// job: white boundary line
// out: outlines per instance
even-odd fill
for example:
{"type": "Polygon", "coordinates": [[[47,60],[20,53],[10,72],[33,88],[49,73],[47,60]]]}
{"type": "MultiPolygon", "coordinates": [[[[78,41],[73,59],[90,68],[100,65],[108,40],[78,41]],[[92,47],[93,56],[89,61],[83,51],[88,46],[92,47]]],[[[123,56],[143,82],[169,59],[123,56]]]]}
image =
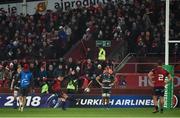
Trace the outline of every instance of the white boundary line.
{"type": "MultiPolygon", "coordinates": [[[[160,117],[143,117],[137,116],[139,117],[72,117],[75,118],[162,118],[160,117]]],[[[21,116],[23,117],[19,116],[21,117],[0,117],[1,118],[73,118],[71,117],[27,117],[21,116]]],[[[178,117],[161,117],[164,118],[180,118],[178,117]]]]}

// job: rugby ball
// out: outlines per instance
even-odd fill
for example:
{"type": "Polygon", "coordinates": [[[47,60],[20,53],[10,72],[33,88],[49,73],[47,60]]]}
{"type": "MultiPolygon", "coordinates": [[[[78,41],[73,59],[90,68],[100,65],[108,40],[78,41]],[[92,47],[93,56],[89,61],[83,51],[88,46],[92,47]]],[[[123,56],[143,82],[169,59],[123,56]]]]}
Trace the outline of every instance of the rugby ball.
{"type": "Polygon", "coordinates": [[[90,92],[90,88],[86,88],[85,87],[84,92],[89,93],[90,92]]]}

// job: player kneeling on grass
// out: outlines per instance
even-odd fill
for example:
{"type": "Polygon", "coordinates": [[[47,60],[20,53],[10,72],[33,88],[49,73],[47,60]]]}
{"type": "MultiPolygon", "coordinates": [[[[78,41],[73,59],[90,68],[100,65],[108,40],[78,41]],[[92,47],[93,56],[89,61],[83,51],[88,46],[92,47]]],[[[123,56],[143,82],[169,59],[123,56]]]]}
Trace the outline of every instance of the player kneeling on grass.
{"type": "Polygon", "coordinates": [[[53,107],[53,108],[57,108],[61,105],[63,110],[66,110],[66,103],[68,96],[66,93],[62,91],[61,86],[63,79],[64,81],[64,76],[63,75],[59,75],[55,80],[53,84],[52,89],[54,93],[54,94],[51,95],[48,99],[47,103],[50,104],[54,104],[53,107]],[[54,103],[51,103],[52,102],[54,103]]]}
{"type": "Polygon", "coordinates": [[[30,88],[32,84],[32,74],[29,70],[29,65],[28,64],[24,64],[23,70],[21,71],[19,75],[20,81],[20,92],[19,103],[20,101],[19,110],[22,111],[23,111],[24,108],[26,103],[26,96],[28,95],[30,88]]]}
{"type": "Polygon", "coordinates": [[[58,91],[60,92],[55,92],[57,93],[53,94],[48,98],[47,103],[48,104],[50,104],[48,105],[53,107],[54,108],[58,108],[61,104],[62,110],[66,110],[66,102],[68,98],[68,95],[62,91],[58,91]],[[53,106],[52,105],[53,103],[53,106]]]}
{"type": "Polygon", "coordinates": [[[155,110],[152,112],[155,113],[159,112],[158,107],[158,98],[160,98],[160,109],[161,113],[163,113],[164,99],[164,94],[165,84],[166,84],[172,80],[171,75],[166,70],[162,68],[162,63],[159,59],[157,67],[152,70],[148,73],[148,76],[153,85],[154,85],[153,90],[153,99],[155,110]],[[168,81],[165,81],[165,77],[168,77],[168,81]]]}
{"type": "Polygon", "coordinates": [[[104,73],[96,77],[96,81],[100,84],[98,85],[101,85],[102,89],[102,95],[103,105],[108,108],[109,107],[109,103],[111,91],[111,89],[114,84],[114,78],[112,74],[113,74],[113,71],[108,67],[107,66],[103,72],[104,73]]]}

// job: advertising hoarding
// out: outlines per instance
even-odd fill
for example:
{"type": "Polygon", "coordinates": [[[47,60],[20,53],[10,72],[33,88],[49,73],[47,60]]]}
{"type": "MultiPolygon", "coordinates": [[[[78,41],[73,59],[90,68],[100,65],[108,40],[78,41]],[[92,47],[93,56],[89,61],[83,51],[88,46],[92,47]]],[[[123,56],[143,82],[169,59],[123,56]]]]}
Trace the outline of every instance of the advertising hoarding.
{"type": "MultiPolygon", "coordinates": [[[[126,95],[122,95],[124,96],[117,95],[119,96],[111,96],[110,103],[110,107],[113,108],[135,108],[140,107],[138,108],[147,107],[152,107],[153,105],[152,97],[150,96],[126,95]]],[[[72,101],[68,101],[67,104],[68,107],[89,108],[99,108],[103,107],[103,102],[102,104],[101,96],[87,95],[83,95],[84,94],[80,95],[71,96],[71,95],[69,96],[74,98],[74,100],[72,101]]],[[[46,95],[35,95],[27,96],[26,100],[27,98],[26,106],[29,107],[43,108],[54,107],[57,101],[57,98],[52,98],[54,99],[49,100],[50,96],[49,94],[46,95]]],[[[0,108],[9,107],[13,107],[14,99],[14,97],[10,94],[0,94],[0,108]]],[[[175,106],[176,106],[180,107],[178,101],[180,98],[180,96],[174,96],[174,101],[173,99],[174,105],[175,106]]],[[[18,106],[18,103],[17,104],[18,106]]]]}

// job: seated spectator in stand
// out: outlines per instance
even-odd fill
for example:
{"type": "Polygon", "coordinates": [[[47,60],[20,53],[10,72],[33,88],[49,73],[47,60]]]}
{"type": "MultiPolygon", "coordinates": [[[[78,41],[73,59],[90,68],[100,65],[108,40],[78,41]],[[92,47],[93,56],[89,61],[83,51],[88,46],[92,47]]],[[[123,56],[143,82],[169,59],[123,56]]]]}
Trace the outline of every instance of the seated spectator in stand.
{"type": "Polygon", "coordinates": [[[42,86],[43,82],[43,80],[47,78],[47,71],[46,71],[44,66],[41,66],[39,72],[38,70],[37,76],[36,87],[41,86],[42,86]]]}
{"type": "Polygon", "coordinates": [[[121,88],[125,88],[127,85],[127,83],[125,79],[125,76],[121,76],[119,83],[119,84],[121,88]]]}
{"type": "Polygon", "coordinates": [[[67,62],[66,63],[68,67],[68,69],[72,68],[70,69],[75,69],[75,64],[74,60],[70,57],[69,57],[67,62]]]}
{"type": "Polygon", "coordinates": [[[54,77],[56,78],[60,76],[64,75],[63,65],[61,64],[59,64],[58,67],[55,68],[53,74],[54,77]]]}
{"type": "Polygon", "coordinates": [[[3,74],[3,87],[9,87],[9,86],[11,79],[11,71],[8,64],[5,66],[5,68],[3,74]]]}
{"type": "Polygon", "coordinates": [[[4,69],[3,71],[3,66],[4,65],[0,64],[0,87],[4,86],[3,85],[3,73],[4,69]]]}
{"type": "Polygon", "coordinates": [[[54,72],[53,74],[54,70],[53,65],[51,63],[48,67],[47,72],[47,77],[49,80],[53,80],[54,78],[54,72]]]}

